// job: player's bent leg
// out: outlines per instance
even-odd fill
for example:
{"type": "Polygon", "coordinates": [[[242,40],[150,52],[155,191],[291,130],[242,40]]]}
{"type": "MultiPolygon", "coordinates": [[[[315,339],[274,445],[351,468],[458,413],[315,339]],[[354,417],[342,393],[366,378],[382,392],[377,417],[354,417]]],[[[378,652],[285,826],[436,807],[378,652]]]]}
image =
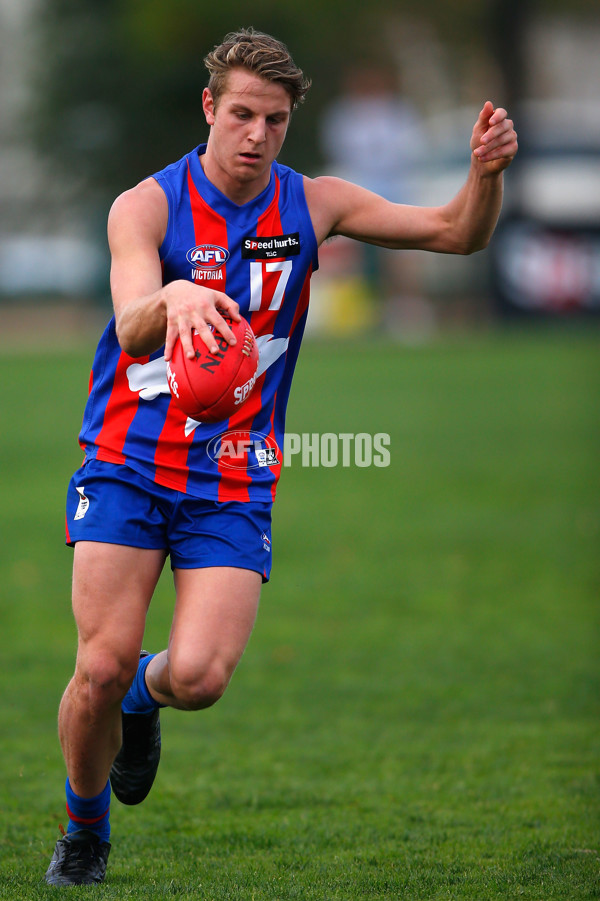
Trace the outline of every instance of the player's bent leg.
{"type": "Polygon", "coordinates": [[[136,672],[148,606],[164,563],[165,552],[92,542],[78,542],[75,547],[73,578],[73,609],[78,631],[78,648],[75,673],[63,697],[59,712],[59,735],[72,790],[82,797],[93,797],[105,788],[112,762],[120,746],[120,704],[136,672]]]}
{"type": "Polygon", "coordinates": [[[185,710],[204,708],[214,703],[223,693],[246,645],[256,617],[262,579],[258,573],[227,567],[175,571],[176,605],[168,650],[152,656],[143,654],[135,680],[122,705],[123,742],[110,771],[110,781],[114,794],[124,804],[135,805],[144,800],[154,783],[160,759],[161,745],[159,706],[170,706],[185,710]]]}
{"type": "Polygon", "coordinates": [[[146,680],[150,692],[158,702],[184,710],[194,710],[211,706],[222,696],[241,657],[249,639],[257,614],[262,583],[261,575],[254,571],[231,567],[211,567],[204,569],[175,569],[175,582],[177,598],[168,651],[156,656],[147,667],[146,680]]]}

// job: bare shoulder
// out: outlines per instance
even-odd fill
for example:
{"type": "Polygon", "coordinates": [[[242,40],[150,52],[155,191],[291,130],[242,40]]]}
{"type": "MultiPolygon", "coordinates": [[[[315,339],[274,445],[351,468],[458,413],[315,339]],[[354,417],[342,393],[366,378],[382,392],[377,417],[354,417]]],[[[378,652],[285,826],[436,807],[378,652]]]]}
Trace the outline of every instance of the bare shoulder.
{"type": "Polygon", "coordinates": [[[304,181],[305,192],[309,201],[313,198],[321,198],[333,193],[338,189],[350,184],[339,177],[333,176],[319,176],[312,178],[303,175],[304,181]]]}
{"type": "Polygon", "coordinates": [[[311,178],[304,176],[304,187],[306,200],[318,243],[321,244],[332,232],[337,219],[337,204],[345,183],[339,178],[327,176],[322,176],[311,178]]]}
{"type": "Polygon", "coordinates": [[[135,236],[151,241],[158,246],[162,243],[166,230],[168,218],[168,203],[164,192],[154,178],[148,178],[118,196],[113,203],[108,217],[108,231],[110,243],[135,236]]]}

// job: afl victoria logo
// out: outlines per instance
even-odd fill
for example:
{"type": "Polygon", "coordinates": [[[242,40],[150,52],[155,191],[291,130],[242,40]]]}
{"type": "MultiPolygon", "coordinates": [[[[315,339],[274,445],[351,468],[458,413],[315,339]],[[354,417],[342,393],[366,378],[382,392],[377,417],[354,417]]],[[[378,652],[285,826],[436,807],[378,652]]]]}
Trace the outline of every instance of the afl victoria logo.
{"type": "Polygon", "coordinates": [[[208,244],[203,245],[199,245],[189,250],[186,255],[188,262],[197,269],[206,270],[214,270],[219,268],[226,263],[230,255],[226,249],[216,245],[208,244]]]}

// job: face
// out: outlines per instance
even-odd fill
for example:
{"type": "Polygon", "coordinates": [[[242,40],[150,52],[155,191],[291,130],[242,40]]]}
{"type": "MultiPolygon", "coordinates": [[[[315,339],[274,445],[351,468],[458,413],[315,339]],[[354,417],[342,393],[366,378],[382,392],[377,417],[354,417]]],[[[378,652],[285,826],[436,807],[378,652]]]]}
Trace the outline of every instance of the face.
{"type": "Polygon", "coordinates": [[[243,203],[260,193],[269,183],[271,165],[279,153],[285,137],[291,113],[290,95],[282,85],[268,81],[243,68],[235,68],[228,74],[225,88],[216,107],[209,89],[205,89],[203,95],[203,107],[207,122],[211,128],[207,151],[202,160],[206,175],[219,189],[237,203],[243,203]]]}

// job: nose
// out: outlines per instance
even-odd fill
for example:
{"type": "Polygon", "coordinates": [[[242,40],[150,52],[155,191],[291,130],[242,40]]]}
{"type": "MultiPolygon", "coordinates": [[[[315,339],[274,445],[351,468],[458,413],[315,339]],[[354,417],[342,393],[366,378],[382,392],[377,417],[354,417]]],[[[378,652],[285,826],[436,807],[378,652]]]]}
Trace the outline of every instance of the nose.
{"type": "Polygon", "coordinates": [[[252,120],[249,136],[254,144],[262,144],[266,139],[266,119],[262,117],[257,117],[252,120]]]}

